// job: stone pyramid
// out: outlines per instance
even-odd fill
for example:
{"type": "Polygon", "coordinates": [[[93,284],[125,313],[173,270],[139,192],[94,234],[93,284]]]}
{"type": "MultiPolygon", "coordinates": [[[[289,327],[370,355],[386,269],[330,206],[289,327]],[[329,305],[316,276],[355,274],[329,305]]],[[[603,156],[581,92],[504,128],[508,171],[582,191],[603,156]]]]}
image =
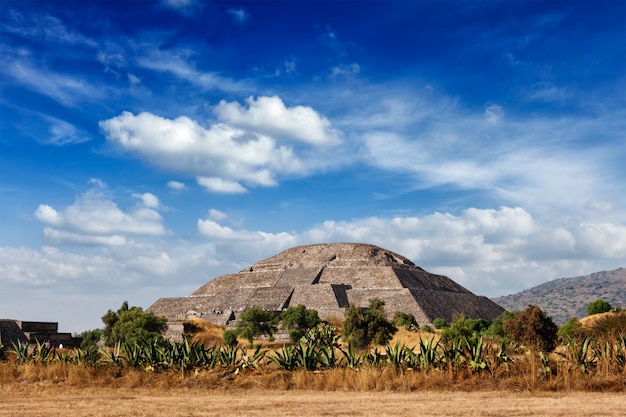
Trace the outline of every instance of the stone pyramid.
{"type": "Polygon", "coordinates": [[[182,331],[182,319],[198,316],[213,323],[227,326],[235,323],[239,314],[250,306],[257,306],[269,310],[279,312],[288,307],[303,304],[308,308],[317,310],[322,319],[333,317],[343,318],[345,308],[351,305],[367,306],[371,298],[379,298],[385,302],[385,309],[389,319],[397,311],[413,314],[419,324],[431,324],[436,317],[451,321],[456,314],[464,313],[466,317],[492,319],[500,315],[504,309],[485,297],[477,296],[447,277],[428,273],[403,256],[373,245],[354,243],[334,243],[293,247],[265,260],[260,261],[236,274],[223,275],[208,282],[187,297],[159,299],[147,310],[167,318],[169,323],[169,337],[177,338],[182,331]]]}

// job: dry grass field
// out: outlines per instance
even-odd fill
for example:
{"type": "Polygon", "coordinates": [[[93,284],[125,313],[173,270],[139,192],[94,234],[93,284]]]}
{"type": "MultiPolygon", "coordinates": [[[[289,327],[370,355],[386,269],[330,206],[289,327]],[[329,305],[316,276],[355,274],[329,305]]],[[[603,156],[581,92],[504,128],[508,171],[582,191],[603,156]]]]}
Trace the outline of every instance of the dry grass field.
{"type": "Polygon", "coordinates": [[[92,416],[96,417],[131,416],[264,416],[353,416],[357,417],[374,416],[549,416],[626,416],[626,401],[623,393],[564,392],[566,393],[495,391],[460,392],[449,391],[384,392],[325,392],[306,390],[266,390],[258,389],[210,390],[195,388],[160,389],[156,387],[146,388],[135,388],[91,387],[85,388],[30,384],[26,385],[1,385],[0,390],[0,416],[92,416]]]}
{"type": "MultiPolygon", "coordinates": [[[[494,362],[493,345],[483,358],[489,364],[483,369],[472,369],[466,357],[455,365],[451,362],[446,366],[394,366],[389,362],[364,363],[358,366],[317,367],[288,369],[279,367],[265,356],[258,362],[247,362],[255,353],[242,347],[232,351],[238,354],[234,363],[219,362],[206,367],[199,366],[190,368],[131,365],[132,350],[125,351],[125,361],[112,360],[111,352],[99,353],[97,364],[91,363],[86,351],[60,350],[50,359],[36,348],[28,357],[21,357],[18,350],[6,353],[0,364],[0,416],[269,416],[550,416],[626,416],[626,370],[623,365],[624,341],[615,339],[616,345],[601,343],[593,347],[609,349],[586,352],[576,360],[573,356],[575,346],[566,351],[564,345],[540,362],[539,356],[512,351],[512,359],[504,363],[494,362]]],[[[423,338],[439,338],[436,334],[398,330],[392,342],[414,347],[423,338]]],[[[196,336],[198,341],[212,344],[221,343],[221,331],[205,325],[196,336]]],[[[263,348],[275,356],[283,344],[263,342],[263,348]]],[[[385,352],[390,362],[393,354],[393,349],[385,352]]]]}

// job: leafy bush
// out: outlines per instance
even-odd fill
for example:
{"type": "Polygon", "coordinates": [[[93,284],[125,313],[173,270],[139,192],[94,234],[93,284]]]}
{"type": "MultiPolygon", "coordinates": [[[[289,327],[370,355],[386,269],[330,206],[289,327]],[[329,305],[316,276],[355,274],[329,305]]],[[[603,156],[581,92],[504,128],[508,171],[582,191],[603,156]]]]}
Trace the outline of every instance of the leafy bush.
{"type": "Polygon", "coordinates": [[[424,332],[433,333],[434,333],[434,331],[430,325],[424,324],[421,328],[424,332]]]}
{"type": "Polygon", "coordinates": [[[225,330],[223,334],[223,337],[225,346],[233,348],[237,346],[238,342],[237,338],[237,334],[235,331],[231,330],[225,330]]]}
{"type": "Polygon", "coordinates": [[[401,327],[411,331],[415,331],[419,330],[419,325],[416,320],[414,316],[411,314],[399,311],[395,312],[393,322],[397,329],[401,327]]]}
{"type": "Polygon", "coordinates": [[[301,304],[295,307],[289,307],[281,313],[282,327],[288,329],[290,337],[293,342],[299,341],[309,329],[316,327],[321,321],[317,311],[313,309],[308,309],[303,305],[301,304]]]}
{"type": "Polygon", "coordinates": [[[144,312],[141,307],[129,307],[126,300],[116,312],[110,310],[101,318],[106,327],[103,330],[104,341],[107,346],[111,347],[119,342],[136,343],[141,341],[149,343],[162,339],[162,334],[167,327],[167,322],[166,318],[157,316],[150,312],[144,312]]]}
{"type": "Polygon", "coordinates": [[[538,306],[530,305],[524,311],[514,314],[513,317],[503,322],[503,328],[507,335],[512,340],[525,345],[530,348],[546,351],[551,351],[554,349],[557,337],[558,328],[551,318],[544,313],[538,306]]]}
{"type": "Polygon", "coordinates": [[[558,336],[564,341],[575,337],[581,334],[582,330],[582,326],[579,320],[575,317],[571,317],[568,321],[559,328],[558,332],[558,336]]]}
{"type": "Polygon", "coordinates": [[[492,337],[498,337],[504,339],[508,339],[503,327],[503,322],[508,320],[515,319],[520,312],[518,311],[508,312],[510,311],[504,311],[500,316],[492,320],[492,321],[488,328],[484,333],[484,335],[492,337]]]}
{"type": "Polygon", "coordinates": [[[598,300],[591,302],[587,307],[587,315],[591,315],[608,312],[611,310],[612,306],[607,302],[603,300],[599,299],[598,300]]]}
{"type": "Polygon", "coordinates": [[[255,337],[262,335],[266,335],[272,338],[274,333],[277,329],[277,325],[279,321],[279,317],[274,313],[259,307],[252,306],[245,310],[241,315],[237,324],[236,332],[244,338],[248,340],[251,347],[255,337]]]}
{"type": "Polygon", "coordinates": [[[87,330],[79,334],[79,337],[82,339],[80,347],[84,348],[92,346],[96,346],[100,342],[102,338],[104,333],[104,329],[94,329],[92,330],[87,330]]]}
{"type": "Polygon", "coordinates": [[[435,318],[433,321],[433,326],[437,329],[442,329],[449,326],[448,325],[447,321],[442,318],[435,318]]]}
{"type": "Polygon", "coordinates": [[[488,328],[490,324],[487,320],[481,319],[466,319],[464,314],[458,315],[449,326],[443,329],[441,335],[441,339],[444,343],[452,341],[457,341],[465,339],[475,338],[483,334],[488,328]]]}
{"type": "Polygon", "coordinates": [[[376,344],[383,345],[387,343],[396,331],[395,325],[386,319],[384,308],[384,301],[375,298],[370,300],[368,309],[355,306],[351,306],[346,309],[345,316],[345,320],[343,324],[343,338],[349,343],[360,349],[367,347],[372,342],[376,344]]]}

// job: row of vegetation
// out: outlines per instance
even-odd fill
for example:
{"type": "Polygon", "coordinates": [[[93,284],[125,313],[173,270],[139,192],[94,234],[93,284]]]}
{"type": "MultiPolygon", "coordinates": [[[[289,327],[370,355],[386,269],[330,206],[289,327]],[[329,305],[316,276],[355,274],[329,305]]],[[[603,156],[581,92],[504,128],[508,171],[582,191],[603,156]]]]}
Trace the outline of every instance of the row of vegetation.
{"type": "Polygon", "coordinates": [[[299,306],[288,309],[280,316],[257,308],[244,311],[236,331],[224,331],[224,344],[207,346],[188,337],[178,344],[160,337],[161,319],[136,307],[130,308],[126,303],[116,312],[109,311],[103,318],[106,327],[85,339],[86,346],[74,350],[47,348],[38,344],[34,349],[16,344],[9,348],[0,347],[0,357],[5,363],[18,369],[25,366],[51,366],[76,367],[123,372],[129,370],[153,373],[177,372],[187,376],[197,376],[201,372],[219,371],[230,378],[246,374],[245,370],[265,372],[357,370],[363,372],[387,369],[397,378],[404,378],[410,374],[438,375],[452,382],[474,378],[521,381],[531,388],[545,382],[558,387],[570,387],[573,381],[612,381],[612,389],[624,390],[626,378],[626,312],[610,315],[588,327],[567,325],[559,328],[537,306],[529,306],[523,311],[506,313],[492,322],[459,316],[449,324],[441,321],[434,324],[442,328],[435,333],[421,330],[412,315],[398,313],[391,322],[385,318],[382,301],[373,299],[368,308],[351,307],[347,309],[341,331],[328,323],[322,322],[315,311],[299,306]],[[272,336],[280,326],[288,331],[293,342],[278,348],[254,346],[253,341],[261,335],[272,336]],[[399,327],[403,333],[414,334],[413,343],[390,342],[399,327]],[[248,346],[238,344],[238,336],[248,340],[248,346]],[[93,343],[97,338],[111,347],[99,346],[93,343]]]}

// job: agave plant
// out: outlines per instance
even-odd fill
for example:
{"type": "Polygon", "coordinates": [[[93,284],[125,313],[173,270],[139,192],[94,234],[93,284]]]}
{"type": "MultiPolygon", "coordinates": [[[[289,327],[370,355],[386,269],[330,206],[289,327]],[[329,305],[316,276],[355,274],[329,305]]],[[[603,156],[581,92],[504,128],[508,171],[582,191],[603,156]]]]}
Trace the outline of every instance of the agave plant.
{"type": "Polygon", "coordinates": [[[276,365],[279,369],[284,370],[291,371],[297,369],[298,365],[297,355],[295,347],[283,345],[282,349],[279,351],[275,351],[270,355],[268,357],[270,361],[276,365]]]}
{"type": "Polygon", "coordinates": [[[250,368],[254,367],[256,369],[260,369],[260,364],[265,355],[268,351],[262,350],[259,344],[252,355],[248,355],[247,351],[243,350],[240,358],[237,364],[237,371],[244,370],[242,369],[250,368]]]}
{"type": "MultiPolygon", "coordinates": [[[[425,341],[420,337],[419,346],[419,353],[417,356],[417,364],[413,363],[416,360],[412,359],[412,366],[416,365],[423,369],[437,368],[441,364],[442,360],[442,354],[438,354],[439,342],[440,341],[434,342],[434,338],[430,338],[425,341]]],[[[414,359],[413,355],[410,356],[414,359]]]]}
{"type": "Polygon", "coordinates": [[[318,358],[319,366],[324,369],[329,369],[334,368],[338,366],[340,361],[338,359],[336,355],[336,351],[335,346],[319,346],[318,351],[318,358]]]}
{"type": "Polygon", "coordinates": [[[12,344],[13,349],[11,351],[16,357],[20,363],[26,363],[29,359],[28,344],[26,344],[22,345],[22,343],[18,341],[18,342],[13,341],[12,344]]]}
{"type": "Polygon", "coordinates": [[[483,338],[484,337],[480,336],[476,338],[471,337],[462,339],[464,343],[464,355],[469,364],[471,368],[472,372],[479,372],[486,369],[487,364],[483,355],[483,338]]]}
{"type": "Polygon", "coordinates": [[[345,360],[345,366],[351,369],[355,369],[361,366],[365,360],[366,354],[358,354],[356,351],[353,343],[349,343],[347,350],[340,349],[340,351],[343,355],[343,359],[345,360]]]}
{"type": "Polygon", "coordinates": [[[595,354],[591,348],[591,343],[593,339],[590,335],[583,338],[581,343],[577,339],[573,339],[570,335],[567,335],[568,342],[566,346],[566,351],[564,356],[574,365],[578,367],[583,373],[587,373],[594,362],[595,362],[596,358],[595,354]]]}
{"type": "Polygon", "coordinates": [[[398,341],[393,347],[388,342],[386,345],[386,356],[387,362],[395,369],[403,368],[406,364],[407,356],[407,349],[403,344],[402,346],[398,341]]]}
{"type": "Polygon", "coordinates": [[[123,356],[122,351],[121,342],[117,342],[114,347],[112,351],[101,349],[99,351],[103,358],[105,363],[116,365],[118,367],[122,367],[124,364],[125,357],[123,356]]]}

